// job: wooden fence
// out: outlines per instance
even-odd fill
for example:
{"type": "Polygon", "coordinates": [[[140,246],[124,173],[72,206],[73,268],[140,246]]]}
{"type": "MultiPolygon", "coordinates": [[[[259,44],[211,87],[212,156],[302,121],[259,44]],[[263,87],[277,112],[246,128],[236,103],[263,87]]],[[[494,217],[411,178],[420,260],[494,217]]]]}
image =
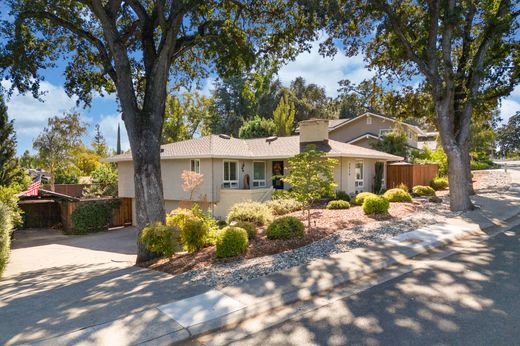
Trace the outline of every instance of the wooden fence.
{"type": "MultiPolygon", "coordinates": [[[[86,187],[90,186],[90,184],[55,184],[55,188],[54,192],[78,198],[81,198],[83,194],[83,189],[86,187]]],[[[44,185],[44,187],[43,188],[47,190],[51,190],[50,185],[44,185]]]]}
{"type": "MultiPolygon", "coordinates": [[[[119,206],[113,209],[111,221],[109,227],[127,226],[132,224],[132,200],[129,198],[119,198],[120,203],[119,206]]],[[[81,204],[90,202],[87,200],[77,202],[72,202],[66,201],[60,202],[61,216],[61,221],[63,228],[64,232],[69,232],[72,228],[72,222],[71,218],[72,212],[81,204]]],[[[112,199],[105,199],[105,201],[109,201],[112,199]]]]}
{"type": "Polygon", "coordinates": [[[388,189],[396,187],[403,182],[410,190],[413,186],[420,185],[429,185],[431,180],[438,175],[438,164],[391,164],[387,166],[387,187],[388,189]]]}

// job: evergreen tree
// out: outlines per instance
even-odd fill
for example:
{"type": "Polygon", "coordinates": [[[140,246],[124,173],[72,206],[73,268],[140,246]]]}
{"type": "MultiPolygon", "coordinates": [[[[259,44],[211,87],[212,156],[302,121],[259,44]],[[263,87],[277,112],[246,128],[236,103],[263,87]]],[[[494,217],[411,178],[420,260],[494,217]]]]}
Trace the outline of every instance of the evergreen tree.
{"type": "Polygon", "coordinates": [[[93,140],[91,144],[96,154],[101,157],[105,157],[108,156],[108,150],[105,138],[101,132],[99,124],[95,124],[95,134],[93,140]]]}
{"type": "Polygon", "coordinates": [[[122,153],[121,148],[121,141],[120,126],[118,122],[117,139],[116,155],[117,153],[118,155],[122,153]]]}
{"type": "Polygon", "coordinates": [[[24,177],[24,173],[16,157],[16,139],[13,122],[8,120],[7,108],[0,94],[0,186],[9,186],[18,183],[22,183],[24,177]]]}
{"type": "Polygon", "coordinates": [[[289,101],[287,94],[284,94],[280,100],[278,105],[273,113],[273,119],[276,126],[278,136],[288,136],[292,134],[293,126],[295,118],[295,110],[294,103],[289,101]]]}

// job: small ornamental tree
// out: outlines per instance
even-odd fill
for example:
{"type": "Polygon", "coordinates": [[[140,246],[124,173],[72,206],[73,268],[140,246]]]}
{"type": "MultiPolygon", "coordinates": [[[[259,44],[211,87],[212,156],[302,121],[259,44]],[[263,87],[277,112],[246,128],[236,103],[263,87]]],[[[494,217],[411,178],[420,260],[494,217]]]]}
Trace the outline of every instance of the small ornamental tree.
{"type": "Polygon", "coordinates": [[[199,189],[203,182],[203,174],[192,171],[190,171],[184,170],[181,175],[181,177],[183,181],[182,187],[183,191],[188,192],[190,197],[188,198],[191,202],[193,198],[193,194],[199,189]]]}
{"type": "Polygon", "coordinates": [[[334,159],[326,158],[325,152],[317,150],[315,145],[306,145],[306,147],[304,151],[288,160],[288,174],[281,179],[292,186],[291,195],[303,204],[303,210],[307,212],[307,222],[309,230],[311,226],[311,216],[310,209],[313,202],[325,195],[334,195],[334,188],[337,186],[334,181],[333,174],[333,168],[339,162],[334,159]]]}

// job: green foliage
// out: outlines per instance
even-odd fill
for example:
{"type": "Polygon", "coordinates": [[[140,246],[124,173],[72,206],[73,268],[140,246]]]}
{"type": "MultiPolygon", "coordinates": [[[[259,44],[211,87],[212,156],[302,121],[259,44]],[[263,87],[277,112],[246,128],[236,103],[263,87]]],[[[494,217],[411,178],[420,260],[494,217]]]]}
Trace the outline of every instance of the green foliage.
{"type": "Polygon", "coordinates": [[[17,227],[22,226],[23,222],[22,218],[23,212],[18,204],[19,199],[16,195],[22,191],[22,190],[15,185],[13,185],[8,187],[4,186],[0,186],[0,203],[1,203],[10,210],[11,214],[10,217],[13,227],[17,227]]]}
{"type": "Polygon", "coordinates": [[[72,234],[84,234],[103,231],[107,230],[111,219],[112,211],[114,204],[110,201],[96,201],[94,202],[86,202],[80,203],[72,213],[71,217],[72,223],[72,234]]]}
{"type": "Polygon", "coordinates": [[[220,227],[211,227],[209,229],[204,242],[205,243],[204,246],[215,246],[218,240],[221,236],[221,231],[222,231],[220,227]]]}
{"type": "Polygon", "coordinates": [[[384,168],[385,164],[382,162],[376,162],[375,165],[375,172],[374,177],[373,192],[377,194],[381,193],[383,189],[383,182],[384,168]]]}
{"type": "Polygon", "coordinates": [[[449,186],[449,182],[447,177],[436,177],[431,180],[430,185],[434,190],[441,190],[445,189],[449,186]]]}
{"type": "Polygon", "coordinates": [[[216,245],[216,255],[218,258],[239,256],[245,252],[248,246],[248,236],[247,231],[243,229],[238,227],[232,227],[228,226],[222,230],[222,234],[216,245]]]}
{"type": "Polygon", "coordinates": [[[339,190],[341,191],[336,191],[336,200],[341,200],[345,201],[350,202],[351,198],[349,194],[347,192],[343,191],[339,190]]]}
{"type": "Polygon", "coordinates": [[[290,239],[298,237],[303,237],[305,228],[302,222],[298,218],[290,216],[286,216],[277,219],[272,222],[269,226],[266,231],[266,235],[268,239],[290,239]]]}
{"type": "Polygon", "coordinates": [[[365,199],[368,197],[376,196],[375,194],[368,192],[362,192],[358,194],[352,199],[352,204],[357,205],[362,205],[365,199]]]}
{"type": "Polygon", "coordinates": [[[207,237],[209,230],[207,225],[202,219],[198,218],[187,218],[184,223],[182,228],[180,230],[180,235],[181,241],[184,246],[185,250],[189,252],[193,252],[200,251],[204,246],[206,242],[207,237]]]}
{"type": "Polygon", "coordinates": [[[331,99],[328,97],[324,88],[313,83],[307,84],[304,78],[298,77],[292,81],[288,90],[290,94],[289,100],[294,103],[296,119],[297,122],[314,118],[331,118],[335,111],[331,106],[331,99]]]}
{"type": "Polygon", "coordinates": [[[241,222],[237,222],[237,223],[233,225],[233,227],[237,227],[246,230],[248,237],[249,240],[255,239],[257,235],[257,231],[255,223],[242,221],[241,222]]]}
{"type": "Polygon", "coordinates": [[[182,249],[179,232],[176,228],[167,226],[159,222],[155,222],[145,227],[139,234],[139,241],[150,251],[164,257],[169,257],[182,249]]]}
{"type": "Polygon", "coordinates": [[[420,196],[433,196],[435,195],[435,191],[432,187],[428,186],[417,185],[412,188],[412,192],[417,195],[420,196]]]}
{"type": "Polygon", "coordinates": [[[439,168],[438,176],[446,176],[448,168],[448,163],[447,156],[444,151],[440,146],[434,151],[425,146],[420,150],[413,151],[411,157],[411,162],[419,164],[427,164],[434,163],[438,164],[439,168]]]}
{"type": "Polygon", "coordinates": [[[55,172],[54,183],[57,184],[76,184],[79,182],[79,178],[81,174],[81,172],[74,166],[70,166],[66,167],[62,167],[58,168],[55,172]]]}
{"type": "Polygon", "coordinates": [[[286,198],[282,199],[276,199],[269,201],[266,203],[272,211],[274,215],[284,215],[292,212],[297,211],[302,209],[302,203],[293,198],[286,198]]]}
{"type": "Polygon", "coordinates": [[[350,208],[350,203],[346,201],[342,200],[333,200],[329,202],[326,207],[328,209],[346,209],[350,208]]]}
{"type": "Polygon", "coordinates": [[[273,113],[273,120],[276,127],[276,134],[279,136],[288,136],[292,134],[294,121],[295,121],[295,110],[294,103],[290,102],[286,93],[281,98],[279,103],[273,113]]]}
{"type": "Polygon", "coordinates": [[[507,123],[500,127],[497,131],[497,138],[498,153],[503,156],[508,158],[520,155],[520,112],[517,112],[516,114],[510,117],[507,123]]]}
{"type": "Polygon", "coordinates": [[[13,226],[11,217],[12,213],[11,209],[0,201],[0,278],[7,265],[9,256],[10,248],[10,242],[11,234],[13,226]]]}
{"type": "Polygon", "coordinates": [[[101,132],[100,124],[96,124],[95,127],[95,131],[93,139],[91,143],[92,148],[94,149],[94,153],[100,158],[104,158],[108,156],[108,147],[106,143],[106,139],[105,138],[101,132]]]}
{"type": "Polygon", "coordinates": [[[244,202],[240,203],[236,203],[231,207],[227,217],[227,222],[230,223],[234,221],[242,221],[251,222],[259,226],[266,225],[272,222],[273,216],[270,208],[266,204],[258,202],[244,202]]]}
{"type": "Polygon", "coordinates": [[[398,188],[394,188],[394,189],[387,190],[383,195],[384,198],[391,202],[412,202],[412,198],[410,194],[402,189],[398,188]]]}
{"type": "Polygon", "coordinates": [[[113,197],[118,195],[118,175],[117,171],[112,164],[108,163],[103,163],[95,170],[91,173],[92,179],[92,185],[84,189],[83,194],[83,198],[93,198],[107,196],[111,196],[113,197]]]}
{"type": "Polygon", "coordinates": [[[397,188],[402,190],[406,192],[409,192],[410,190],[406,184],[402,183],[401,183],[397,185],[397,188]]]}
{"type": "Polygon", "coordinates": [[[72,154],[72,162],[75,167],[79,172],[79,176],[90,176],[94,170],[95,170],[101,165],[100,161],[101,157],[94,152],[93,150],[89,149],[84,146],[79,146],[81,147],[75,149],[72,154]]]}
{"type": "Polygon", "coordinates": [[[370,143],[373,149],[388,153],[394,155],[404,157],[408,157],[408,152],[407,137],[404,131],[392,131],[384,134],[381,140],[375,140],[370,143]]]}
{"type": "Polygon", "coordinates": [[[16,157],[16,139],[13,120],[9,121],[6,107],[1,92],[0,94],[0,186],[9,186],[13,184],[18,184],[23,182],[25,175],[24,171],[16,157]]]}
{"type": "Polygon", "coordinates": [[[285,190],[274,190],[272,193],[272,200],[281,199],[287,199],[291,198],[291,195],[289,191],[285,190]]]}
{"type": "Polygon", "coordinates": [[[383,214],[387,212],[389,208],[390,204],[388,200],[385,197],[381,196],[369,196],[364,199],[362,206],[363,212],[368,215],[373,214],[383,214]]]}
{"type": "Polygon", "coordinates": [[[303,204],[303,208],[307,211],[307,219],[309,229],[311,224],[310,213],[310,207],[313,202],[325,195],[335,195],[334,188],[337,186],[334,181],[333,170],[339,161],[333,159],[327,158],[325,152],[317,150],[315,145],[307,145],[304,151],[288,159],[288,174],[282,177],[283,181],[292,186],[291,196],[303,204]]]}
{"type": "Polygon", "coordinates": [[[277,130],[276,125],[272,119],[267,119],[256,116],[253,118],[243,123],[239,130],[239,138],[246,139],[267,137],[275,135],[277,130]]]}
{"type": "Polygon", "coordinates": [[[471,160],[470,163],[471,170],[483,170],[495,168],[496,166],[493,161],[492,161],[489,159],[483,159],[479,160],[471,160]]]}

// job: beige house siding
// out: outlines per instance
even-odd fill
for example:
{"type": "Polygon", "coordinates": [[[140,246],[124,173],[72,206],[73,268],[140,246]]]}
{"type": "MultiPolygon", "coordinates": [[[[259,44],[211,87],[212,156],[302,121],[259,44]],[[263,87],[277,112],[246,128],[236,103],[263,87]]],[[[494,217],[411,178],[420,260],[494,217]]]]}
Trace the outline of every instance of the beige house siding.
{"type": "MultiPolygon", "coordinates": [[[[374,116],[370,116],[371,122],[370,125],[367,120],[369,116],[363,116],[352,121],[329,132],[329,139],[347,143],[356,138],[367,133],[377,136],[381,135],[379,130],[392,129],[396,126],[396,122],[378,117],[374,116]]],[[[405,125],[402,126],[406,133],[408,146],[417,147],[417,134],[405,125]]],[[[371,148],[367,141],[353,143],[353,144],[369,148],[371,148]]]]}

